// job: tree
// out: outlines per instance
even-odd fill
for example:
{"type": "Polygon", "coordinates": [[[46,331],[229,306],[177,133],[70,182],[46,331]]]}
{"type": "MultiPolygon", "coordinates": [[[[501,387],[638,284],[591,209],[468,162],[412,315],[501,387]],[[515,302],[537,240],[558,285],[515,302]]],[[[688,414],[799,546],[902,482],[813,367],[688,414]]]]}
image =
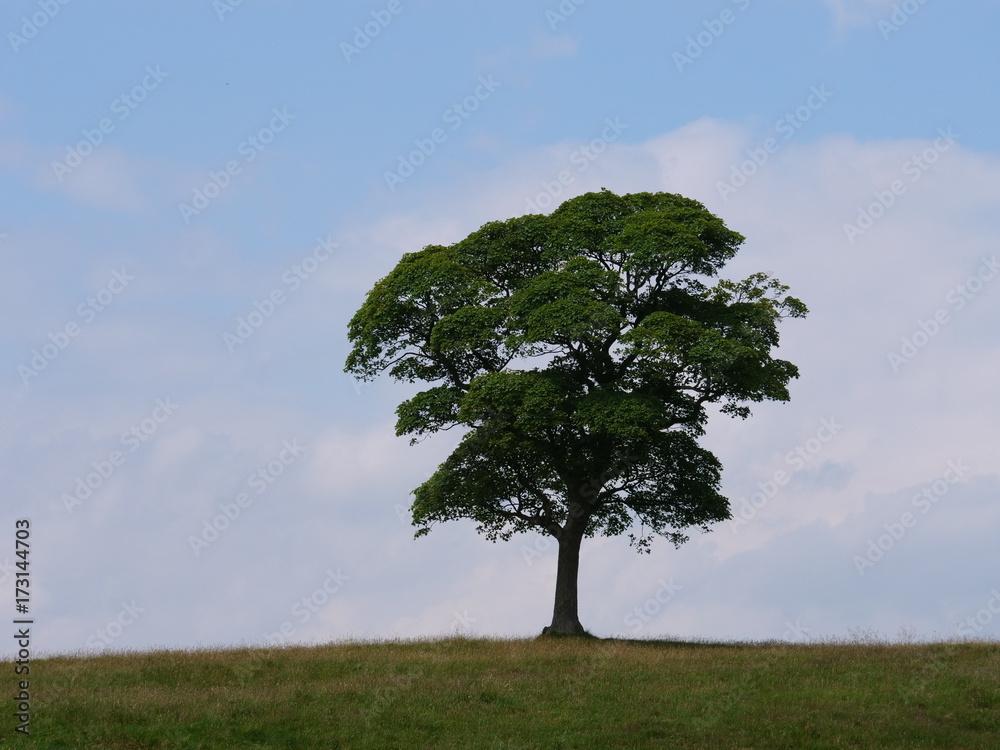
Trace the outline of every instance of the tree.
{"type": "Polygon", "coordinates": [[[697,201],[669,193],[617,195],[605,189],[566,201],[550,215],[531,215],[489,223],[460,242],[405,254],[391,273],[376,283],[349,324],[350,353],[344,370],[366,381],[387,370],[395,380],[433,384],[397,407],[397,435],[423,436],[455,427],[466,430],[455,450],[413,494],[412,514],[419,538],[438,522],[467,518],[491,541],[533,530],[553,536],[559,545],[553,618],[545,633],[584,634],[578,615],[578,566],[582,539],[596,534],[619,535],[639,525],[631,545],[648,552],[652,537],[662,535],[678,546],[689,538],[682,531],[731,518],[728,500],[719,493],[721,466],[717,458],[697,443],[707,423],[706,404],[716,404],[723,413],[746,419],[750,402],[789,399],[787,382],[799,374],[794,364],[770,356],[778,343],[777,320],[806,315],[806,307],[779,282],[759,272],[742,281],[707,284],[745,241],[697,201]]]}

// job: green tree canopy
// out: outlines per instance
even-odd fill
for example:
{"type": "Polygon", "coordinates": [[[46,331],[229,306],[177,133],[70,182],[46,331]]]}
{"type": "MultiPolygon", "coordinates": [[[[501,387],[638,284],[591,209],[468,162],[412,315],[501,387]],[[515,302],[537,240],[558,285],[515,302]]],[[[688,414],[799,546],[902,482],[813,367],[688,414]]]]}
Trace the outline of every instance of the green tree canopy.
{"type": "Polygon", "coordinates": [[[550,215],[531,215],[489,223],[459,242],[406,254],[388,276],[377,282],[349,324],[350,351],[345,370],[366,381],[385,371],[398,380],[432,385],[397,407],[397,435],[422,436],[455,427],[466,430],[458,446],[430,478],[414,491],[413,520],[421,536],[436,522],[468,518],[492,541],[533,529],[552,536],[560,543],[552,633],[583,633],[577,614],[577,578],[581,540],[595,534],[618,535],[640,526],[630,539],[642,551],[659,534],[678,545],[687,540],[684,530],[731,518],[728,500],[719,493],[721,466],[716,457],[697,443],[707,423],[706,404],[717,404],[725,414],[746,418],[750,402],[789,399],[787,383],[799,373],[793,364],[773,357],[779,318],[804,316],[807,308],[777,281],[760,272],[740,281],[712,280],[745,240],[697,201],[669,193],[616,194],[606,190],[569,199],[550,215]]]}

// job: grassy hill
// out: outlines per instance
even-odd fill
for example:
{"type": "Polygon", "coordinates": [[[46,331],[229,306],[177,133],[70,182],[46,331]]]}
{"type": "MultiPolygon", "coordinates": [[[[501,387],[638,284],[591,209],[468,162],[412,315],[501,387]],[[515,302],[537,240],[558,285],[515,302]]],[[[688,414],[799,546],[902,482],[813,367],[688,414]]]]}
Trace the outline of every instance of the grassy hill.
{"type": "MultiPolygon", "coordinates": [[[[6,710],[0,746],[55,749],[210,748],[249,750],[256,748],[477,748],[714,748],[802,749],[807,748],[1000,748],[1000,644],[723,644],[585,639],[483,640],[457,638],[426,642],[349,643],[310,647],[182,652],[119,653],[88,657],[52,657],[32,661],[32,737],[14,736],[12,711],[6,710]]],[[[13,685],[13,666],[8,662],[0,668],[13,685]]]]}

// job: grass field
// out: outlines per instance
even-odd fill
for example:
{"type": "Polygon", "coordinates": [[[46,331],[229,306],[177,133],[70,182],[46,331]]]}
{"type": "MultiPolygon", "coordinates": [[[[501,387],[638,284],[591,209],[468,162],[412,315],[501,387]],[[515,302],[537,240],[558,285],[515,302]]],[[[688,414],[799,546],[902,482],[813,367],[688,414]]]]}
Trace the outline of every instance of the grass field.
{"type": "MultiPolygon", "coordinates": [[[[723,644],[559,638],[528,640],[455,639],[419,642],[348,643],[309,647],[182,652],[123,653],[31,660],[31,737],[15,736],[13,712],[6,710],[1,746],[55,749],[208,748],[250,750],[256,748],[589,748],[762,748],[767,750],[817,748],[1000,748],[1000,644],[723,644]]],[[[14,685],[13,665],[8,661],[0,668],[14,685]]],[[[5,690],[5,708],[10,709],[14,690],[5,690]]]]}

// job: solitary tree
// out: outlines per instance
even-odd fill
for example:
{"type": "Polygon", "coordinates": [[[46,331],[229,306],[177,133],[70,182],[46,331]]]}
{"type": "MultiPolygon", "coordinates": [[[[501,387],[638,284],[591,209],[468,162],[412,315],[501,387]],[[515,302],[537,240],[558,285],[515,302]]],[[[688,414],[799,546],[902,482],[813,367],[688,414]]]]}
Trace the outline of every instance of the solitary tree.
{"type": "Polygon", "coordinates": [[[348,326],[352,347],[345,370],[366,381],[387,370],[396,380],[433,385],[397,407],[397,434],[419,437],[456,426],[465,430],[458,447],[413,494],[412,514],[419,538],[436,522],[469,517],[492,542],[530,529],[552,536],[559,542],[555,599],[549,634],[583,634],[578,615],[578,565],[582,539],[597,534],[618,535],[640,526],[629,538],[638,551],[647,551],[654,535],[662,535],[678,546],[688,539],[682,530],[731,518],[728,500],[719,494],[721,462],[697,443],[707,422],[706,404],[717,404],[725,414],[747,418],[749,402],[789,399],[787,382],[799,374],[794,364],[770,356],[778,341],[777,320],[804,316],[807,308],[777,281],[759,272],[742,281],[709,282],[745,240],[697,201],[669,193],[617,195],[605,189],[566,201],[550,215],[532,215],[489,223],[460,242],[405,254],[391,273],[376,283],[348,326]]]}

